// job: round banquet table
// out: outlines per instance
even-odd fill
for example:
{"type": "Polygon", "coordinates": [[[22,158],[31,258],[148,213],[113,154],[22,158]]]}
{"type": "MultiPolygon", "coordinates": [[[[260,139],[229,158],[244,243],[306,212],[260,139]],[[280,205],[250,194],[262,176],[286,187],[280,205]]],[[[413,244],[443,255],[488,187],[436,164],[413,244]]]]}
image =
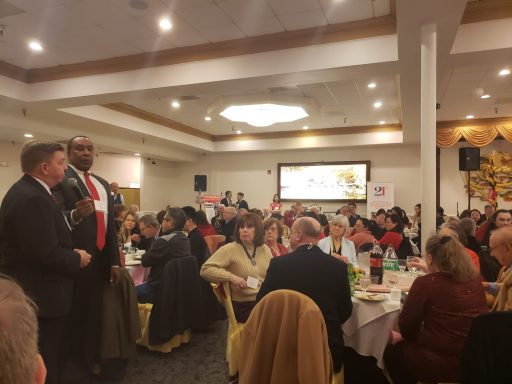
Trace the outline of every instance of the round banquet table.
{"type": "Polygon", "coordinates": [[[399,301],[393,301],[389,300],[389,294],[384,294],[385,300],[377,302],[362,300],[354,297],[352,298],[353,308],[352,315],[342,326],[345,346],[353,348],[359,354],[365,356],[372,356],[376,358],[378,367],[382,369],[384,368],[383,356],[385,348],[389,342],[391,329],[397,330],[398,320],[401,305],[399,301]]]}

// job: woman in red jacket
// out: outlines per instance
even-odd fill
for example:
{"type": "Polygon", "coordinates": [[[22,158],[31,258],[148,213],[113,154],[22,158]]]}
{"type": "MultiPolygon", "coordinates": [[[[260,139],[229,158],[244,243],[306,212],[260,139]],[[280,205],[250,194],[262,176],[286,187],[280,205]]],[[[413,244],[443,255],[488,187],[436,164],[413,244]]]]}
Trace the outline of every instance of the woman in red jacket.
{"type": "Polygon", "coordinates": [[[401,244],[403,239],[402,234],[404,228],[404,224],[400,217],[396,214],[392,213],[386,217],[385,222],[386,227],[386,231],[382,238],[379,240],[379,244],[384,247],[390,244],[393,245],[394,249],[398,250],[401,244]]]}

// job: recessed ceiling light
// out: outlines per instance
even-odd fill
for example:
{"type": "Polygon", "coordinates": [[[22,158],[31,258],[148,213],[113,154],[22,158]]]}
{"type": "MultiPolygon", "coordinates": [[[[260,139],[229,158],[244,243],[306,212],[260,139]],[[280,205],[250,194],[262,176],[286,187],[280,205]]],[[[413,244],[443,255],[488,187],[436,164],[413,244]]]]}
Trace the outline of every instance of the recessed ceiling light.
{"type": "Polygon", "coordinates": [[[510,74],[511,73],[510,69],[506,68],[505,68],[499,71],[499,73],[500,76],[506,76],[510,74]]]}
{"type": "Polygon", "coordinates": [[[27,133],[23,135],[25,136],[23,137],[29,138],[33,138],[33,135],[29,133],[27,133]]]}
{"type": "Polygon", "coordinates": [[[301,128],[304,130],[310,129],[309,128],[309,126],[307,125],[305,125],[301,128]]]}
{"type": "Polygon", "coordinates": [[[35,52],[40,52],[44,49],[43,48],[40,42],[36,41],[37,40],[33,40],[29,42],[28,45],[31,50],[35,52]]]}
{"type": "Polygon", "coordinates": [[[382,102],[378,101],[373,104],[374,108],[380,108],[382,106],[382,102]]]}
{"type": "Polygon", "coordinates": [[[474,117],[474,115],[470,114],[468,115],[466,115],[466,119],[473,119],[474,117]]]}
{"type": "Polygon", "coordinates": [[[134,153],[134,156],[141,156],[141,154],[139,153],[134,153]]]}
{"type": "Polygon", "coordinates": [[[180,103],[178,101],[174,100],[173,100],[171,104],[172,107],[174,108],[178,108],[180,107],[180,103]]]}
{"type": "Polygon", "coordinates": [[[372,82],[367,85],[367,87],[372,89],[376,87],[378,85],[374,82],[372,82]]]}
{"type": "Polygon", "coordinates": [[[378,124],[382,125],[386,124],[386,121],[382,120],[378,122],[380,123],[378,124]]]}
{"type": "Polygon", "coordinates": [[[212,120],[210,116],[205,116],[204,119],[206,121],[211,121],[212,120]]]}
{"type": "Polygon", "coordinates": [[[172,24],[170,20],[167,18],[162,18],[159,22],[159,26],[161,30],[167,31],[171,29],[172,28],[172,24]]]}
{"type": "Polygon", "coordinates": [[[241,130],[237,130],[236,133],[236,134],[240,134],[243,132],[241,130]]]}
{"type": "Polygon", "coordinates": [[[486,99],[490,98],[490,95],[489,94],[485,94],[479,97],[482,99],[486,99]]]}

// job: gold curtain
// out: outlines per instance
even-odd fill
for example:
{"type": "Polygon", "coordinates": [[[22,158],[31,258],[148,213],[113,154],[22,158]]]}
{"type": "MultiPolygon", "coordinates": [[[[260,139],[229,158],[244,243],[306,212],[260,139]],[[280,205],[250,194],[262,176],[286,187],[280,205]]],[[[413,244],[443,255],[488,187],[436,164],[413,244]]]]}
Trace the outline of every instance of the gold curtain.
{"type": "Polygon", "coordinates": [[[454,145],[462,138],[475,146],[481,147],[491,143],[499,134],[505,139],[512,142],[512,122],[505,124],[483,124],[468,126],[458,126],[445,128],[441,127],[437,129],[436,140],[438,147],[450,147],[454,145]]]}

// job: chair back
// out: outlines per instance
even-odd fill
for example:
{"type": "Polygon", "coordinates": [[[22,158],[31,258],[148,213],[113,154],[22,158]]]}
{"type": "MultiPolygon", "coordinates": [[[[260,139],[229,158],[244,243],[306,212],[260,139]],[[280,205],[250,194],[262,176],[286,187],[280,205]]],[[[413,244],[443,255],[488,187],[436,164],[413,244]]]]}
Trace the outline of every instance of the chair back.
{"type": "Polygon", "coordinates": [[[225,242],[226,238],[224,235],[210,235],[204,237],[205,240],[208,248],[210,252],[210,255],[213,255],[219,247],[220,244],[225,242]]]}
{"type": "Polygon", "coordinates": [[[461,365],[461,384],[467,384],[488,383],[499,384],[512,383],[512,312],[493,312],[478,316],[473,321],[469,332],[467,341],[462,354],[461,365]]]}
{"type": "Polygon", "coordinates": [[[241,338],[240,361],[240,384],[292,384],[303,383],[330,384],[332,380],[332,361],[328,343],[326,326],[321,311],[312,299],[298,292],[289,290],[277,290],[266,295],[254,308],[242,332],[241,338]]]}
{"type": "Polygon", "coordinates": [[[175,335],[182,334],[186,329],[201,327],[201,304],[202,300],[200,284],[200,278],[195,256],[186,256],[170,260],[165,266],[162,273],[160,288],[156,295],[156,299],[152,309],[149,324],[149,344],[151,345],[164,343],[169,340],[175,335]]]}

